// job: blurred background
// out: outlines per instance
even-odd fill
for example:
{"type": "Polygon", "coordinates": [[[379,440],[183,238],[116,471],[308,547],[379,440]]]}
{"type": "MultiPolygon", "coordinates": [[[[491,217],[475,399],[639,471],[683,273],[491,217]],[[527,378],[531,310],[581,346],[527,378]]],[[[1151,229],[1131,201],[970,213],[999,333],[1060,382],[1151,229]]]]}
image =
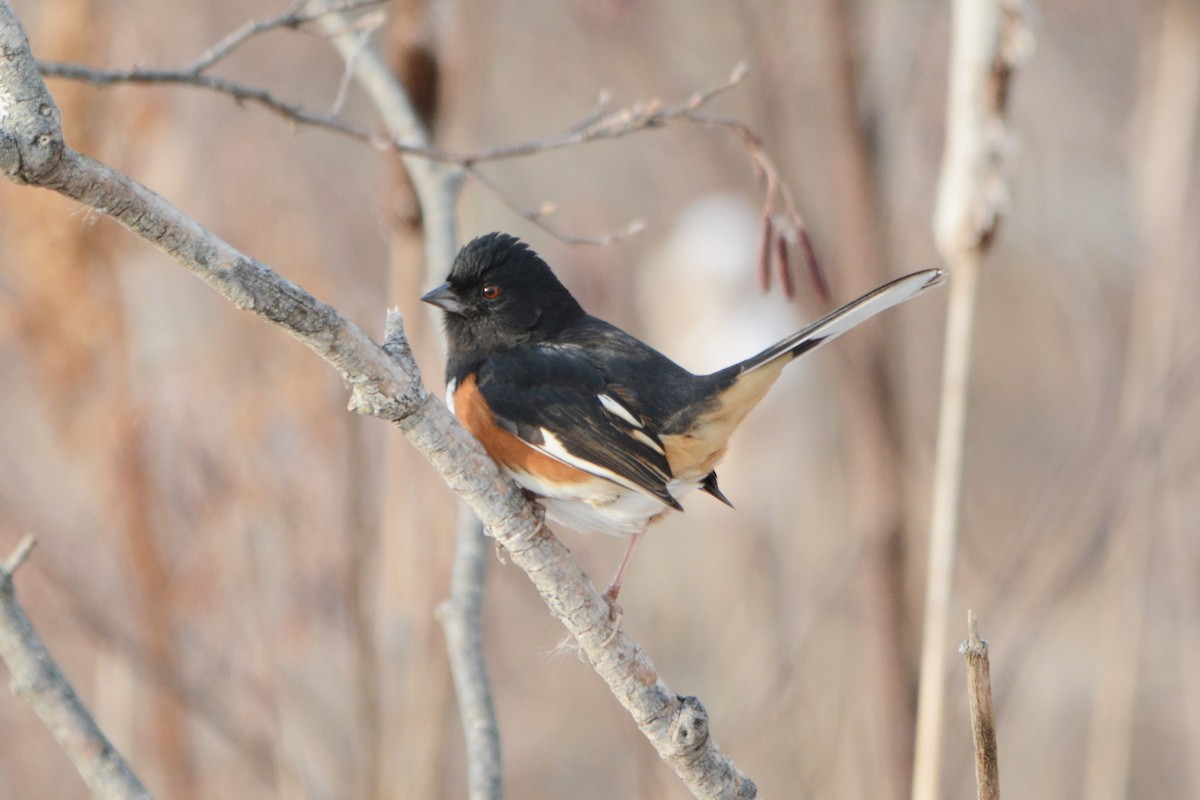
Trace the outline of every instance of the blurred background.
{"type": "MultiPolygon", "coordinates": [[[[285,334],[236,309],[141,240],[46,191],[0,185],[0,552],[31,531],[40,545],[17,579],[23,605],[102,726],[159,798],[457,798],[465,795],[463,743],[436,608],[447,595],[456,503],[440,479],[387,424],[346,413],[348,393],[332,370],[285,334]]],[[[972,607],[991,646],[1002,782],[1007,797],[1200,797],[1200,383],[1197,115],[1200,9],[1193,0],[1062,1],[1036,9],[1036,53],[1016,77],[1011,119],[1019,137],[1011,209],[982,277],[973,360],[952,642],[972,607]]],[[[673,690],[703,699],[719,744],[769,797],[898,798],[908,795],[945,291],[927,295],[795,365],[735,439],[720,478],[736,512],[702,495],[648,534],[625,580],[624,621],[673,690]]],[[[930,227],[943,142],[949,4],[918,1],[574,0],[562,3],[393,0],[376,40],[397,66],[443,147],[471,151],[556,132],[589,114],[603,90],[617,106],[657,97],[670,102],[722,80],[743,60],[749,77],[710,105],[758,131],[804,215],[838,303],[900,273],[938,265],[930,227]]],[[[436,279],[422,270],[419,216],[397,161],[352,140],[301,127],[211,93],[180,87],[93,87],[51,80],[71,146],[120,168],[247,253],[326,300],[378,338],[388,305],[401,306],[428,386],[442,384],[438,325],[415,298],[436,279]]],[[[586,237],[645,221],[645,233],[607,246],[569,244],[525,220],[475,180],[460,205],[462,239],[499,228],[527,238],[587,306],[698,371],[727,365],[788,333],[824,309],[802,275],[796,300],[758,289],[755,264],[762,196],[744,150],[729,133],[684,123],[615,140],[480,167],[522,207],[557,204],[550,225],[586,237]]],[[[508,797],[681,798],[687,795],[589,668],[559,644],[563,634],[519,569],[489,564],[484,634],[500,725],[508,797]]],[[[38,57],[105,67],[182,66],[246,20],[283,11],[283,2],[14,1],[38,57]]],[[[215,71],[323,112],[337,95],[343,66],[327,42],[306,32],[275,32],[246,46],[215,71]]],[[[27,706],[0,693],[0,798],[85,798],[83,784],[27,706]]],[[[973,761],[962,659],[949,652],[943,796],[974,797],[973,761]]],[[[598,582],[609,579],[625,543],[566,531],[561,537],[598,582]]],[[[352,89],[342,118],[376,130],[372,108],[352,89]]]]}

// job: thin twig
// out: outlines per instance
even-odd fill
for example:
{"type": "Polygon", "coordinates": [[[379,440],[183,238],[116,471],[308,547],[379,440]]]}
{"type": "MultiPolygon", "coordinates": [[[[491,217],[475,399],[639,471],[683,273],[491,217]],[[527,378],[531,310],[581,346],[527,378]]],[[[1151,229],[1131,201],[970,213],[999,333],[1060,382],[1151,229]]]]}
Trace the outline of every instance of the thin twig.
{"type": "Polygon", "coordinates": [[[598,234],[586,235],[569,234],[546,222],[545,218],[554,212],[557,208],[555,204],[547,202],[534,209],[524,206],[498,183],[474,165],[466,167],[469,174],[480,182],[514,213],[560,240],[572,244],[601,245],[623,240],[641,233],[646,227],[644,220],[636,219],[629,222],[623,228],[598,234]]]}
{"type": "Polygon", "coordinates": [[[938,798],[949,615],[959,519],[972,330],[980,265],[991,246],[1007,201],[1013,149],[1006,114],[1013,69],[1030,49],[1031,41],[1025,22],[1022,0],[955,0],[946,141],[934,222],[937,244],[949,268],[951,283],[946,328],[927,573],[912,795],[915,800],[934,800],[938,798]]]}
{"type": "Polygon", "coordinates": [[[303,11],[308,0],[295,0],[286,10],[277,15],[247,22],[221,39],[190,64],[183,68],[182,72],[200,74],[226,58],[253,37],[278,29],[298,29],[305,24],[313,21],[324,15],[334,13],[348,13],[384,4],[389,0],[348,0],[311,11],[303,11]]]}
{"type": "Polygon", "coordinates": [[[977,800],[999,800],[999,775],[995,718],[990,679],[990,666],[987,642],[980,639],[978,632],[978,624],[975,612],[968,610],[968,638],[960,647],[960,653],[966,656],[969,700],[976,759],[977,800]]]}
{"type": "MultiPolygon", "coordinates": [[[[396,141],[387,141],[382,138],[337,121],[336,116],[340,108],[340,94],[330,114],[321,115],[306,111],[301,106],[281,100],[265,89],[206,74],[208,70],[229,56],[253,37],[278,29],[299,29],[304,25],[332,15],[339,15],[383,4],[388,0],[345,0],[307,11],[303,10],[308,0],[296,0],[288,9],[277,15],[247,22],[226,36],[190,64],[180,69],[101,69],[48,61],[39,62],[38,66],[44,76],[82,81],[101,87],[122,83],[187,85],[218,92],[234,98],[239,103],[254,103],[295,123],[324,129],[366,142],[376,147],[404,150],[404,145],[396,141]]],[[[371,25],[377,27],[379,23],[376,19],[371,25]]]]}
{"type": "Polygon", "coordinates": [[[602,114],[594,114],[560,132],[510,145],[496,147],[458,156],[458,163],[469,164],[510,159],[578,145],[594,141],[616,139],[636,132],[661,127],[676,119],[691,119],[694,112],[717,96],[730,90],[742,82],[748,72],[745,64],[738,64],[726,79],[710,87],[696,91],[684,99],[671,103],[664,103],[661,99],[653,98],[602,114]]]}
{"type": "MultiPolygon", "coordinates": [[[[365,142],[373,146],[448,164],[466,167],[485,162],[512,159],[601,140],[619,138],[637,132],[659,128],[672,121],[681,119],[738,130],[746,126],[733,120],[697,117],[695,109],[741,82],[745,74],[745,66],[739,65],[727,80],[707,89],[695,92],[683,100],[670,104],[654,99],[643,101],[606,113],[595,113],[559,132],[513,144],[464,152],[447,151],[427,144],[415,144],[406,136],[380,136],[338,121],[330,116],[308,112],[298,105],[281,100],[268,91],[186,68],[182,69],[102,69],[51,61],[37,61],[38,68],[44,76],[81,81],[101,87],[124,83],[141,84],[172,84],[196,87],[226,94],[237,101],[257,104],[298,124],[321,128],[365,142]]],[[[317,19],[318,24],[334,15],[326,14],[317,19]]]]}
{"type": "Polygon", "coordinates": [[[924,632],[920,673],[913,781],[913,800],[937,800],[940,769],[942,725],[947,646],[947,630],[953,581],[961,484],[967,393],[976,291],[982,254],[979,250],[970,250],[953,260],[944,341],[941,401],[934,466],[934,495],[926,577],[924,632]]]}
{"type": "Polygon", "coordinates": [[[335,98],[326,116],[332,120],[341,114],[354,76],[356,62],[359,55],[369,44],[371,34],[384,24],[383,14],[375,14],[358,18],[352,25],[343,25],[343,31],[347,34],[353,33],[353,46],[346,49],[344,60],[345,65],[335,98]]]}
{"type": "MultiPolygon", "coordinates": [[[[12,691],[32,707],[75,766],[94,796],[103,800],[152,800],[150,795],[92,718],[35,631],[16,598],[13,576],[34,546],[34,538],[26,535],[0,568],[0,655],[10,671],[12,691]]],[[[0,28],[3,27],[7,6],[0,6],[0,28]]],[[[4,30],[0,30],[0,45],[9,45],[4,30]]]]}
{"type": "Polygon", "coordinates": [[[309,112],[300,106],[279,99],[267,90],[211,75],[184,70],[160,70],[137,68],[107,70],[50,61],[38,61],[38,68],[44,76],[85,82],[102,88],[118,84],[158,84],[191,86],[224,94],[238,102],[258,105],[294,123],[322,129],[364,142],[378,149],[417,154],[434,160],[453,161],[448,155],[432,149],[413,147],[377,134],[372,134],[327,116],[309,112]]]}
{"type": "MultiPolygon", "coordinates": [[[[103,88],[120,83],[185,85],[226,94],[240,103],[253,103],[294,123],[346,136],[380,149],[463,168],[479,180],[512,211],[562,241],[577,244],[606,244],[632,236],[644,230],[644,224],[636,219],[619,230],[588,236],[568,234],[545,222],[542,213],[529,210],[475,168],[480,163],[517,158],[662,127],[672,121],[682,120],[732,131],[745,145],[757,173],[765,177],[764,214],[773,214],[777,194],[783,199],[786,222],[800,239],[808,238],[787,185],[780,180],[757,135],[739,120],[700,114],[698,110],[712,99],[741,83],[746,74],[745,65],[739,64],[725,81],[695,92],[672,104],[654,98],[610,111],[608,95],[601,94],[596,110],[561,131],[518,143],[465,152],[451,152],[432,145],[426,138],[418,143],[410,135],[377,135],[338,120],[352,68],[347,68],[329,113],[317,114],[283,100],[266,90],[205,73],[213,62],[212,51],[184,69],[142,69],[107,70],[49,61],[37,62],[43,76],[83,81],[103,88]]],[[[292,20],[315,21],[320,25],[334,19],[326,33],[331,36],[358,31],[331,12],[314,12],[308,15],[286,14],[248,24],[228,37],[235,48],[253,34],[285,26],[292,20]]],[[[353,63],[356,53],[367,46],[366,35],[359,35],[344,54],[353,63]]],[[[803,249],[811,271],[818,270],[811,246],[803,249]]],[[[214,48],[218,60],[232,50],[229,43],[214,48]]],[[[346,4],[357,9],[372,4],[364,2],[346,4]]]]}
{"type": "MultiPolygon", "coordinates": [[[[467,508],[460,506],[450,597],[439,607],[437,615],[445,630],[456,694],[459,700],[460,714],[467,743],[469,800],[499,800],[502,796],[500,749],[497,724],[487,674],[482,638],[482,619],[484,576],[490,548],[481,524],[467,508]]],[[[389,328],[393,318],[389,313],[389,328]]],[[[402,328],[395,329],[402,336],[402,328]]]]}

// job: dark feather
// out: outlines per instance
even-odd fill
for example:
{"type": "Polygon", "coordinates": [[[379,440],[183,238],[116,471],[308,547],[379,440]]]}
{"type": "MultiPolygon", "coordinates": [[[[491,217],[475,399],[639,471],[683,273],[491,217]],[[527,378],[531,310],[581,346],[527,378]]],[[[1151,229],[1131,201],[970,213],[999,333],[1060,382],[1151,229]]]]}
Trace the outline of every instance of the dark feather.
{"type": "Polygon", "coordinates": [[[719,488],[717,480],[717,475],[715,470],[708,473],[700,486],[700,490],[709,494],[728,506],[733,509],[735,507],[719,488]]]}
{"type": "MultiPolygon", "coordinates": [[[[607,478],[605,471],[674,508],[681,508],[666,487],[673,477],[656,431],[644,424],[634,424],[606,409],[598,397],[611,391],[600,373],[573,348],[539,345],[523,345],[486,358],[478,369],[478,387],[502,427],[527,443],[574,466],[607,478]],[[565,450],[570,460],[554,453],[555,444],[565,450]],[[547,442],[547,433],[555,442],[547,442]]],[[[636,418],[636,408],[629,411],[636,418]]]]}

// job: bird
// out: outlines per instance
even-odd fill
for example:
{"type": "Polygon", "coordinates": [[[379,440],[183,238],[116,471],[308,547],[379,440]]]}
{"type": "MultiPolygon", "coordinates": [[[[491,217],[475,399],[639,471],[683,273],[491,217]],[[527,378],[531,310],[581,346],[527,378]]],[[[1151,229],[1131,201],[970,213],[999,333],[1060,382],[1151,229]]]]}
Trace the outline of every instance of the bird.
{"type": "Polygon", "coordinates": [[[630,560],[648,526],[668,513],[684,510],[680,500],[697,489],[733,507],[718,485],[716,469],[736,428],[773,385],[786,365],[879,313],[908,300],[944,281],[943,271],[929,268],[891,281],[829,313],[757,354],[708,375],[694,374],[629,333],[586,312],[545,261],[522,240],[495,231],[470,240],[457,254],[446,281],[420,298],[442,310],[447,347],[446,373],[447,405],[462,424],[549,519],[576,530],[630,537],[625,554],[604,596],[614,607],[630,560]]]}

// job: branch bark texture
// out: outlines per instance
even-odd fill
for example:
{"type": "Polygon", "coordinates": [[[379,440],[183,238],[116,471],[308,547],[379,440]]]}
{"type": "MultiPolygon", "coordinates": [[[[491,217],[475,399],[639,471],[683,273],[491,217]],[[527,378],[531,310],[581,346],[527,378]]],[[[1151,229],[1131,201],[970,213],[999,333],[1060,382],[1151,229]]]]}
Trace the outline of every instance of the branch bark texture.
{"type": "Polygon", "coordinates": [[[979,637],[977,619],[973,611],[968,611],[969,637],[960,647],[960,652],[966,657],[969,701],[976,758],[977,797],[981,800],[999,800],[999,775],[995,717],[990,678],[990,665],[987,642],[979,637]]]}
{"type": "Polygon", "coordinates": [[[0,0],[0,169],[13,182],[42,186],[68,196],[111,218],[172,257],[238,307],[249,310],[288,332],[335,368],[352,391],[351,409],[392,421],[435,468],[528,575],[552,612],[576,639],[583,653],[661,756],[698,798],[755,798],[756,788],[719,750],[708,734],[708,718],[699,700],[674,694],[661,680],[645,653],[622,630],[613,635],[608,606],[566,549],[546,529],[532,507],[438,399],[425,390],[398,319],[382,348],[328,305],[236,249],[127,176],[70,149],[63,142],[58,113],[36,69],[25,35],[6,0],[0,0]]]}

